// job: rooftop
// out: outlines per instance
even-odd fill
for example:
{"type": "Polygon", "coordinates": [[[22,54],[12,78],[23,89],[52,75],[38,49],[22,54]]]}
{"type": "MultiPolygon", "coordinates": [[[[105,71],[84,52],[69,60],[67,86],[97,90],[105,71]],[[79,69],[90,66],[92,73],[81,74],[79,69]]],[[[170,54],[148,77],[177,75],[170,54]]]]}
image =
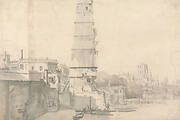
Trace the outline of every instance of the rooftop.
{"type": "Polygon", "coordinates": [[[53,63],[57,64],[59,62],[55,59],[51,59],[45,58],[47,59],[22,59],[21,61],[29,63],[29,62],[33,63],[31,62],[36,63],[53,63]]]}

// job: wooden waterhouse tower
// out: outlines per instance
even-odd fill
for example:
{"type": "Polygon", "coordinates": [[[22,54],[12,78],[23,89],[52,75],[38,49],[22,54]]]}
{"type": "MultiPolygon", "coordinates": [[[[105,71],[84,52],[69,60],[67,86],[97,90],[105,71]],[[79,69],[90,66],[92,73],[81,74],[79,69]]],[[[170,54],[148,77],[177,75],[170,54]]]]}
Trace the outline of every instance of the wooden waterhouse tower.
{"type": "Polygon", "coordinates": [[[78,87],[83,88],[84,83],[94,81],[96,78],[97,67],[96,64],[96,57],[97,53],[96,46],[97,42],[95,40],[96,35],[96,31],[94,27],[93,12],[93,0],[77,0],[76,9],[76,18],[74,23],[75,27],[74,36],[74,41],[72,49],[72,64],[70,68],[70,79],[72,83],[72,84],[76,89],[78,85],[78,87]]]}

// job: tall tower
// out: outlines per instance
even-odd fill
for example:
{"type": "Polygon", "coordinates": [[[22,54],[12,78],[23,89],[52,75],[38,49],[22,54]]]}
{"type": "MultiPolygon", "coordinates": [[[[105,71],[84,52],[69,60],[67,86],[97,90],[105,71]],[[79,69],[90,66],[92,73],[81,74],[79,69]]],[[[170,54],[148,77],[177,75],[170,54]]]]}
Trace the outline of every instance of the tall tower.
{"type": "Polygon", "coordinates": [[[87,82],[87,81],[90,82],[95,80],[96,78],[96,73],[97,69],[96,62],[96,56],[97,52],[96,47],[97,42],[95,40],[96,35],[96,31],[94,27],[93,12],[93,0],[77,0],[76,7],[76,18],[74,23],[75,27],[74,36],[74,41],[72,49],[72,64],[70,70],[70,74],[71,82],[73,82],[73,85],[76,86],[75,84],[76,84],[80,87],[82,87],[83,86],[82,81],[87,82]],[[86,78],[88,79],[83,79],[86,78]]]}

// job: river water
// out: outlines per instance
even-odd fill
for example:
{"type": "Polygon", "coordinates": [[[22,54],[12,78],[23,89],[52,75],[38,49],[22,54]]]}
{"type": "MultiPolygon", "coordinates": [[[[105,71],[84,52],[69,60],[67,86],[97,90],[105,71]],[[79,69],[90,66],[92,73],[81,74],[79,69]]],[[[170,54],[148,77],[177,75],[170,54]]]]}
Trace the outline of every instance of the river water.
{"type": "Polygon", "coordinates": [[[130,118],[131,117],[127,117],[130,115],[130,112],[123,113],[125,112],[121,113],[120,112],[118,113],[113,113],[113,116],[108,116],[104,115],[106,116],[100,115],[88,115],[90,114],[83,116],[85,117],[81,120],[125,120],[125,118],[127,118],[127,120],[132,120],[128,118],[130,118]],[[124,117],[122,116],[126,115],[128,116],[124,117]]]}
{"type": "Polygon", "coordinates": [[[83,119],[81,120],[180,120],[180,101],[168,101],[167,103],[159,104],[149,104],[141,105],[135,110],[137,111],[129,112],[119,112],[113,113],[113,116],[109,116],[95,115],[85,115],[83,119]]]}
{"type": "MultiPolygon", "coordinates": [[[[145,104],[137,105],[136,107],[136,111],[130,112],[112,112],[113,116],[94,115],[86,114],[85,115],[81,120],[180,120],[180,100],[175,100],[177,101],[169,101],[164,103],[158,104],[145,104]]],[[[73,110],[61,110],[57,112],[51,112],[44,115],[36,119],[37,120],[72,120],[72,118],[75,113],[73,110]]]]}

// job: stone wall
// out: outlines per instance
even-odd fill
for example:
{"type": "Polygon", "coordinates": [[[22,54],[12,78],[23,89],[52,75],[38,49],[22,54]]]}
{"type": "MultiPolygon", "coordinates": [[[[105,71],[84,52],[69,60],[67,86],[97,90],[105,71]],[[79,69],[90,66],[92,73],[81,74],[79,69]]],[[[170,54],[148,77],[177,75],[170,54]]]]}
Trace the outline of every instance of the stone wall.
{"type": "Polygon", "coordinates": [[[8,120],[8,115],[9,111],[7,110],[9,110],[8,107],[9,106],[8,101],[8,82],[4,81],[0,81],[0,120],[8,120]]]}
{"type": "MultiPolygon", "coordinates": [[[[73,96],[72,101],[73,99],[72,104],[73,108],[76,110],[81,110],[90,106],[90,97],[88,96],[73,96]]],[[[91,98],[91,107],[94,108],[96,107],[96,103],[95,99],[91,98]]]]}
{"type": "Polygon", "coordinates": [[[46,93],[44,91],[45,87],[40,81],[34,82],[28,82],[22,81],[24,82],[11,81],[9,85],[9,120],[33,120],[37,117],[47,112],[47,105],[46,101],[47,97],[46,93]]]}
{"type": "Polygon", "coordinates": [[[54,88],[51,88],[47,87],[43,90],[46,90],[46,98],[47,108],[49,112],[58,111],[59,107],[59,99],[58,90],[54,88]]]}
{"type": "Polygon", "coordinates": [[[48,111],[47,102],[46,103],[47,97],[47,93],[45,91],[46,86],[42,85],[42,83],[41,82],[37,83],[31,83],[29,87],[29,99],[26,104],[26,116],[24,116],[31,120],[33,120],[43,114],[47,112],[48,111]]]}
{"type": "Polygon", "coordinates": [[[26,104],[29,98],[29,90],[28,86],[24,86],[23,84],[14,84],[11,82],[9,86],[9,120],[23,120],[24,118],[24,116],[26,104]]]}
{"type": "Polygon", "coordinates": [[[71,99],[70,101],[71,97],[70,93],[66,92],[68,93],[63,93],[59,94],[59,98],[60,106],[63,107],[70,107],[71,105],[71,99]]]}

